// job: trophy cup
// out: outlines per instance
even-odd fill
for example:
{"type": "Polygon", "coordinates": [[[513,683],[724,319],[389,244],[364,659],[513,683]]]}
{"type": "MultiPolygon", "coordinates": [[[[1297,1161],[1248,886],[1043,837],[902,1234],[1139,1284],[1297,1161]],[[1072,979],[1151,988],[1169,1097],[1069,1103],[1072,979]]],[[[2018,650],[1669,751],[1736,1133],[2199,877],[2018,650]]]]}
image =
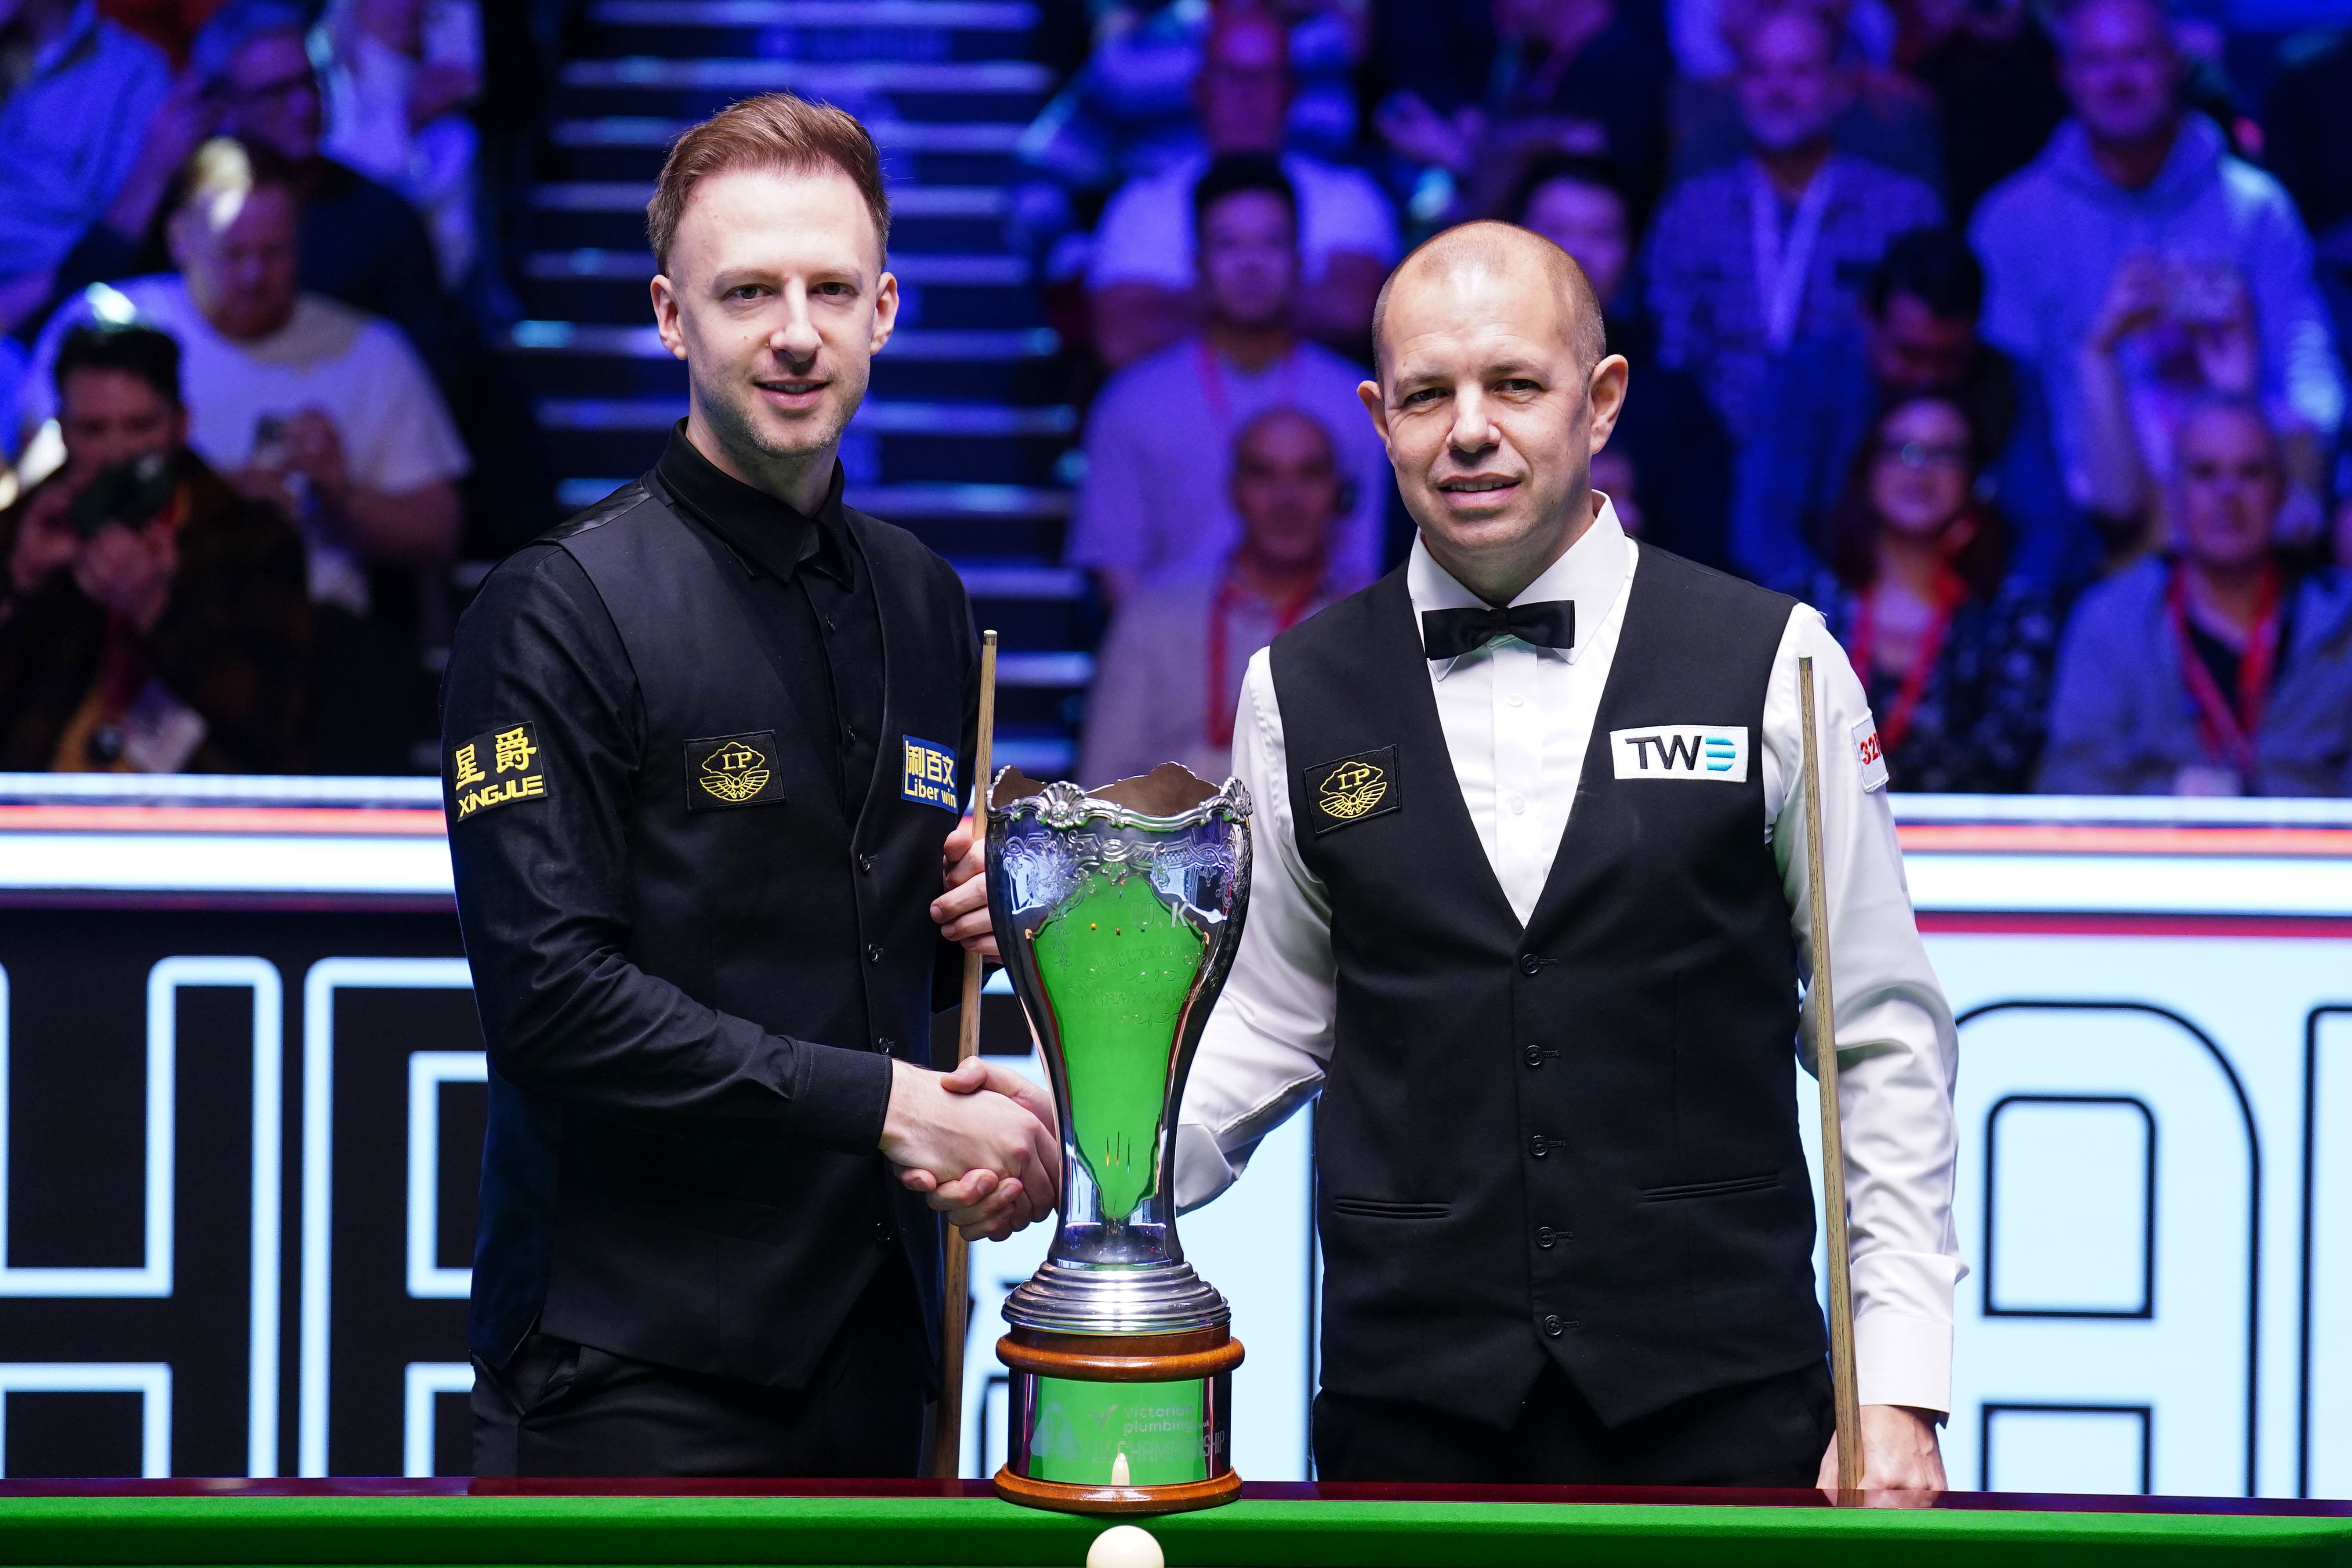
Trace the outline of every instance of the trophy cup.
{"type": "Polygon", "coordinates": [[[1186,1072],[1240,938],[1249,879],[1248,795],[1237,780],[1219,789],[1170,763],[1090,794],[1066,781],[1043,785],[1008,766],[997,775],[988,801],[986,872],[996,941],[1046,1063],[1060,1120],[1063,1155],[1058,1226],[1045,1263],[1007,1300],[998,1355],[1010,1371],[1008,1459],[994,1479],[1000,1497],[1031,1506],[1083,1513],[1152,1513],[1210,1507],[1236,1498],[1242,1482],[1231,1468],[1230,1375],[1244,1357],[1224,1299],[1185,1264],[1176,1233],[1173,1139],[1186,1072]]]}

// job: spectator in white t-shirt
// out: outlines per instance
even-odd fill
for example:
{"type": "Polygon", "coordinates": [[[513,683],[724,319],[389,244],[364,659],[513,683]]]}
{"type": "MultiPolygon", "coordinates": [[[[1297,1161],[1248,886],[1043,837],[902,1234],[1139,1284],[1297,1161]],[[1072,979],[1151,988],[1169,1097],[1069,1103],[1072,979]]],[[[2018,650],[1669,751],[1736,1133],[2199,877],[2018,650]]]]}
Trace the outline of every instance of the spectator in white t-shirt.
{"type": "Polygon", "coordinates": [[[1221,157],[1202,176],[1191,198],[1200,238],[1197,268],[1209,314],[1202,331],[1143,358],[1110,378],[1090,412],[1086,443],[1087,472],[1074,507],[1066,559],[1091,570],[1114,605],[1147,584],[1214,574],[1242,538],[1228,481],[1236,433],[1269,406],[1293,406],[1313,416],[1330,436],[1349,494],[1330,543],[1329,572],[1343,593],[1368,584],[1379,570],[1387,498],[1393,493],[1392,470],[1356,392],[1368,373],[1335,353],[1298,338],[1293,324],[1300,259],[1294,230],[1300,203],[1277,160],[1261,153],[1221,157]]]}
{"type": "Polygon", "coordinates": [[[298,289],[299,206],[289,166],[268,150],[223,139],[205,143],[191,163],[184,198],[169,223],[171,252],[182,271],[92,287],[58,312],[37,342],[18,413],[26,431],[51,418],[49,363],[64,333],[81,320],[140,318],[180,342],[190,447],[247,496],[272,502],[292,521],[304,540],[312,616],[311,707],[304,745],[317,772],[385,773],[410,769],[415,742],[430,727],[432,687],[420,656],[415,605],[437,586],[437,574],[419,571],[447,560],[457,546],[461,511],[456,482],[468,470],[467,454],[416,351],[390,323],[298,289]]]}
{"type": "Polygon", "coordinates": [[[1204,41],[1192,94],[1207,151],[1123,185],[1103,211],[1087,278],[1098,354],[1117,369],[1194,331],[1203,312],[1194,279],[1192,192],[1213,158],[1234,153],[1276,154],[1297,195],[1301,274],[1297,310],[1298,326],[1307,335],[1341,345],[1365,338],[1376,293],[1400,250],[1394,214],[1378,185],[1363,172],[1283,150],[1292,86],[1286,34],[1276,16],[1237,8],[1223,9],[1204,41]]]}
{"type": "Polygon", "coordinates": [[[222,139],[206,144],[193,162],[187,195],[170,222],[171,248],[183,271],[136,279],[84,294],[61,310],[42,333],[19,412],[26,431],[51,416],[47,364],[62,334],[78,321],[127,308],[181,342],[192,447],[246,492],[278,502],[301,526],[310,551],[312,599],[366,613],[368,564],[412,564],[448,557],[457,542],[460,507],[456,484],[469,460],[436,391],[412,346],[390,324],[298,289],[299,203],[281,161],[261,150],[222,139]]]}

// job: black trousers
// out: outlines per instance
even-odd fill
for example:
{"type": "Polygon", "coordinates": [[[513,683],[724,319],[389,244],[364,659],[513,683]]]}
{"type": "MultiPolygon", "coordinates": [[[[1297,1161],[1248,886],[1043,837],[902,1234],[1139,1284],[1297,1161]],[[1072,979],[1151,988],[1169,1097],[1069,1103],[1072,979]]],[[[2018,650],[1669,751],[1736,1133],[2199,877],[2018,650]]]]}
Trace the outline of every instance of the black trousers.
{"type": "Polygon", "coordinates": [[[1548,1363],[1512,1426],[1498,1429],[1420,1406],[1361,1399],[1324,1391],[1314,1401],[1312,1437],[1318,1479],[1334,1481],[1767,1487],[1811,1487],[1835,1426],[1832,1385],[1825,1362],[1780,1375],[1695,1396],[1614,1428],[1607,1427],[1557,1363],[1548,1363]]]}
{"type": "Polygon", "coordinates": [[[501,1371],[477,1363],[472,1398],[475,1474],[489,1476],[622,1477],[888,1477],[918,1474],[929,1385],[924,1371],[923,1328],[910,1278],[895,1258],[877,1271],[804,1387],[788,1391],[653,1364],[534,1331],[501,1371]]]}

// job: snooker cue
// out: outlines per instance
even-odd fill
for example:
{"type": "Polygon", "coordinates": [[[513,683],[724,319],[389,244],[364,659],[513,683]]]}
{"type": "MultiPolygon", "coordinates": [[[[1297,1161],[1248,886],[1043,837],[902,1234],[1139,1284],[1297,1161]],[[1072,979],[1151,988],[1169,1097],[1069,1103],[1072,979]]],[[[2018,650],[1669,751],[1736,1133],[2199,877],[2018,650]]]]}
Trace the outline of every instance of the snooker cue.
{"type": "MultiPolygon", "coordinates": [[[[929,1474],[939,1479],[955,1478],[961,1470],[961,1421],[969,1308],[969,1242],[951,1224],[947,1237],[940,1398],[936,1412],[929,1474]]],[[[984,848],[994,721],[997,632],[983,632],[979,714],[974,764],[974,841],[984,848]]],[[[983,957],[973,950],[965,951],[958,1037],[958,1065],[979,1054],[983,957]]]]}
{"type": "Polygon", "coordinates": [[[1848,1228],[1823,850],[1813,660],[1808,657],[1798,659],[1803,737],[1803,784],[1806,805],[1807,909],[1811,942],[1811,971],[1808,989],[1812,1006],[1808,1028],[1819,1087],[1830,1299],[1829,1322],[1841,1504],[1859,1500],[1863,1474],[1848,1245],[1848,1228]]]}

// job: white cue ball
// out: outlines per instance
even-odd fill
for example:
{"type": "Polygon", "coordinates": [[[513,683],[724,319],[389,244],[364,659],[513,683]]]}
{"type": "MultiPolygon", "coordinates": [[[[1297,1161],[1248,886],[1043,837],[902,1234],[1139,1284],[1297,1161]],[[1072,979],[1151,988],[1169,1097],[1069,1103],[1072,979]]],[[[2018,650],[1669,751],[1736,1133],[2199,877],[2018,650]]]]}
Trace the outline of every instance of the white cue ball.
{"type": "Polygon", "coordinates": [[[1133,1525],[1122,1524],[1110,1527],[1095,1539],[1087,1554],[1086,1568],[1164,1568],[1165,1560],[1158,1542],[1149,1531],[1133,1525]]]}

